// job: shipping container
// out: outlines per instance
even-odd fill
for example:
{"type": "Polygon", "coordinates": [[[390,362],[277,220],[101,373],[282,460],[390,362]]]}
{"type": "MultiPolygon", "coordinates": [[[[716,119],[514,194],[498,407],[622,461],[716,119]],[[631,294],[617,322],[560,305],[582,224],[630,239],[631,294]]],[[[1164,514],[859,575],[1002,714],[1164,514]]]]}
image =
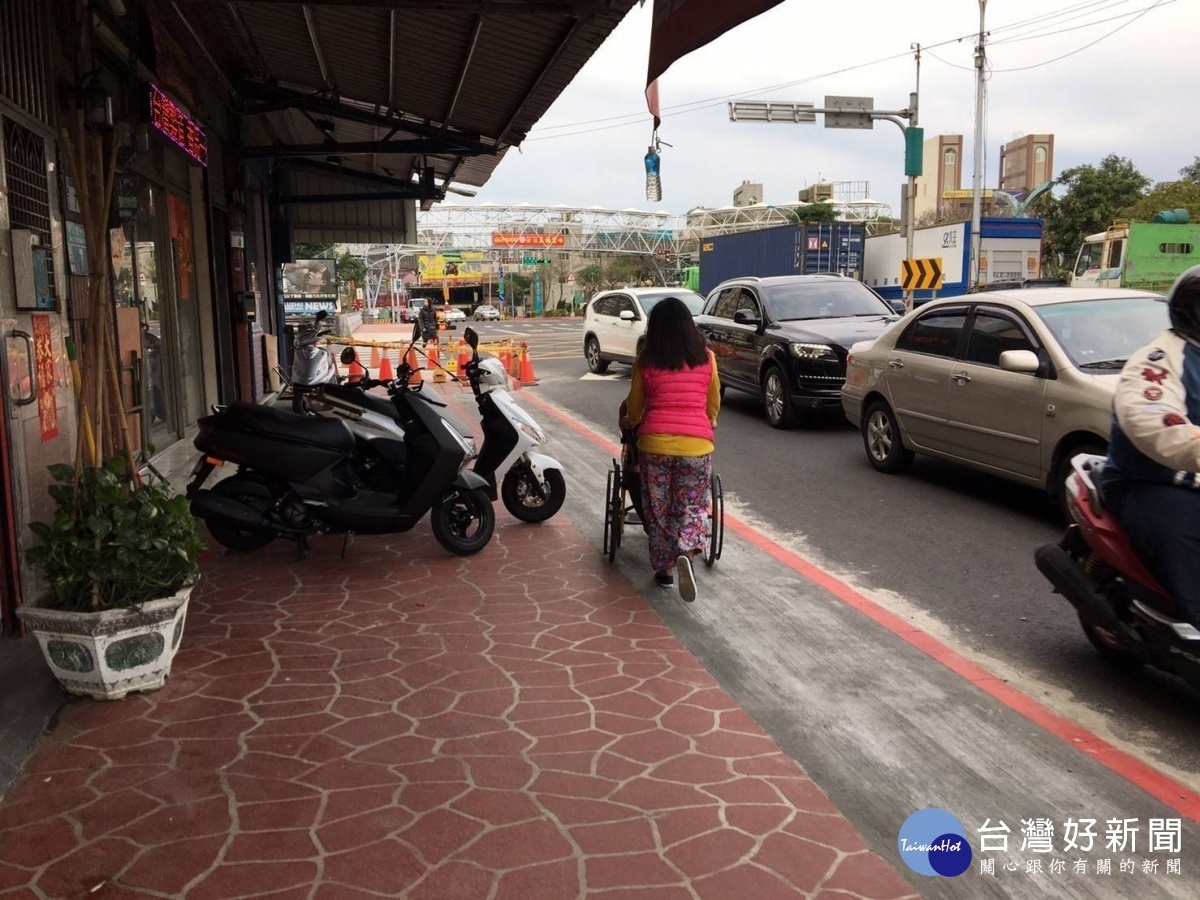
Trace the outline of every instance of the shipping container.
{"type": "Polygon", "coordinates": [[[834,273],[862,279],[866,227],[857,223],[836,222],[787,225],[711,237],[701,240],[699,263],[699,289],[705,295],[724,280],[752,275],[758,277],[834,273]]]}
{"type": "MultiPolygon", "coordinates": [[[[1018,286],[1022,281],[1040,277],[1043,221],[1035,218],[983,217],[981,221],[980,284],[1011,282],[1018,286]]],[[[935,293],[937,297],[956,296],[967,292],[970,269],[971,222],[957,222],[917,229],[914,235],[914,259],[939,258],[942,265],[943,287],[935,293]]],[[[863,281],[887,299],[904,298],[901,280],[906,248],[905,235],[899,233],[870,237],[866,241],[863,281]]],[[[932,290],[914,291],[914,304],[919,305],[935,296],[932,290]]]]}

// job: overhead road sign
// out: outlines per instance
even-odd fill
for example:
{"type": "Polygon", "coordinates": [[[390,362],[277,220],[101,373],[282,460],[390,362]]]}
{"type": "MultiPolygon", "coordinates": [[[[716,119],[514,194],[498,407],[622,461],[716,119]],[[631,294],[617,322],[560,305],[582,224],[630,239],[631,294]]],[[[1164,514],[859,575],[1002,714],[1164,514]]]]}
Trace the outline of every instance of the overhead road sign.
{"type": "Polygon", "coordinates": [[[838,110],[838,112],[826,112],[824,122],[825,128],[844,128],[873,129],[874,118],[871,114],[874,108],[873,97],[826,96],[824,105],[827,110],[838,110]]]}
{"type": "Polygon", "coordinates": [[[815,123],[816,116],[813,110],[815,104],[803,102],[793,103],[746,101],[733,101],[728,104],[730,120],[747,122],[808,123],[815,123]]]}
{"type": "Polygon", "coordinates": [[[901,285],[903,290],[940,290],[943,285],[942,259],[938,258],[926,258],[924,259],[910,259],[902,261],[901,285]]]}

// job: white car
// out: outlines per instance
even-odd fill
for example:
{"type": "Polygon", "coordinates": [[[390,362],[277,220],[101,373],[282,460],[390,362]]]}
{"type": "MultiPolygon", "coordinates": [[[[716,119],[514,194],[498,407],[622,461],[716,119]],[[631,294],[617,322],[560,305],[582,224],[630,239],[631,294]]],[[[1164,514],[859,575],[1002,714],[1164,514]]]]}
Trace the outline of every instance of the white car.
{"type": "Polygon", "coordinates": [[[1105,454],[1110,430],[1112,398],[1121,369],[1129,357],[1169,326],[1168,308],[1162,295],[1132,289],[1047,288],[988,292],[931,301],[906,316],[872,342],[852,345],[841,397],[846,417],[861,430],[868,461],[883,473],[905,470],[919,451],[1017,482],[1040,487],[1061,502],[1072,455],[1083,452],[1105,454]]]}
{"type": "Polygon", "coordinates": [[[673,296],[682,300],[695,317],[704,307],[705,299],[695,291],[679,288],[626,288],[597,293],[588,304],[584,317],[584,354],[590,373],[604,374],[611,362],[633,363],[638,339],[645,333],[648,314],[654,305],[664,298],[673,296]]]}
{"type": "Polygon", "coordinates": [[[445,320],[448,324],[466,321],[467,316],[461,309],[455,308],[450,308],[445,313],[445,320]]]}

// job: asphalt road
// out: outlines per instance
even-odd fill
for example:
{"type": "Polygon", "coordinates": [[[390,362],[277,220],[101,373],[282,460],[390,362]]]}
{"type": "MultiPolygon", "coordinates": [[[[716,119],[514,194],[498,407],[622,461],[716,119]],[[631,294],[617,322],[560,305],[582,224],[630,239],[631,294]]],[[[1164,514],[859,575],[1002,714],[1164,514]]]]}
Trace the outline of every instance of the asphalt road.
{"type": "MultiPolygon", "coordinates": [[[[1057,538],[1061,530],[1050,504],[1041,493],[920,456],[909,473],[891,477],[875,472],[866,461],[859,433],[835,416],[782,432],[768,427],[755,397],[729,390],[720,417],[715,465],[723,480],[728,507],[776,539],[979,662],[1056,711],[1193,787],[1200,787],[1200,724],[1195,693],[1180,680],[1147,669],[1126,673],[1107,667],[1087,642],[1068,603],[1051,592],[1032,562],[1037,545],[1057,538]]],[[[616,411],[628,388],[628,368],[613,364],[609,376],[590,376],[583,361],[581,319],[471,323],[485,340],[508,338],[527,341],[540,384],[530,390],[615,439],[616,411]]]]}

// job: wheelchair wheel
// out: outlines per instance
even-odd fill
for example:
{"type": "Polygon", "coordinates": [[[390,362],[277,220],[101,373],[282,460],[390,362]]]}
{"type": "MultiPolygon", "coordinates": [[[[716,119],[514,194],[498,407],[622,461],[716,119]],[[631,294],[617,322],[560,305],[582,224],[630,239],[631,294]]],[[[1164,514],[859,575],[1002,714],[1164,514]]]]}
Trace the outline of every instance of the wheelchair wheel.
{"type": "Polygon", "coordinates": [[[719,474],[713,473],[710,482],[709,542],[704,554],[704,559],[706,566],[711,567],[721,555],[723,545],[724,523],[723,493],[721,480],[719,474]]]}
{"type": "Polygon", "coordinates": [[[623,527],[624,513],[623,492],[620,465],[614,460],[612,469],[608,474],[606,489],[606,501],[604,540],[604,553],[610,562],[615,561],[616,552],[620,544],[623,527]]]}

